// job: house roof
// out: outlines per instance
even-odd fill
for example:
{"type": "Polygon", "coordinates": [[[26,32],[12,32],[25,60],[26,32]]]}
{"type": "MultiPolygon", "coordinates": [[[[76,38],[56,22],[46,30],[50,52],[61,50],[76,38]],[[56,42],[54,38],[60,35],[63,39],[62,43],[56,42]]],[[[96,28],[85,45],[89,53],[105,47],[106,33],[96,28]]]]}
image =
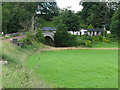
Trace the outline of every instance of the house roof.
{"type": "Polygon", "coordinates": [[[40,30],[46,31],[47,30],[56,30],[56,28],[54,27],[44,27],[40,30]]]}
{"type": "Polygon", "coordinates": [[[87,29],[85,30],[92,31],[103,31],[105,29],[101,28],[97,28],[95,29],[87,29]]]}
{"type": "MultiPolygon", "coordinates": [[[[44,27],[40,30],[46,31],[51,30],[52,31],[56,31],[56,27],[44,27]]],[[[93,31],[103,31],[105,29],[101,28],[97,28],[95,29],[86,29],[84,30],[93,31]]]]}

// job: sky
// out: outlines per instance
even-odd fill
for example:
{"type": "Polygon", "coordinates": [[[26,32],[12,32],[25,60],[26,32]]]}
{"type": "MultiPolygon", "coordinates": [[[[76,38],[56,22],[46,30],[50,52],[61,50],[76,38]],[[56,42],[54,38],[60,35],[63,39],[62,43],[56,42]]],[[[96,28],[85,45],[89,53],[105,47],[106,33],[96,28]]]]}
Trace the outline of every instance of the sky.
{"type": "Polygon", "coordinates": [[[62,9],[65,8],[69,7],[67,6],[71,7],[70,10],[74,10],[75,12],[80,11],[82,10],[82,6],[80,5],[79,4],[80,0],[56,0],[58,7],[62,9]]]}

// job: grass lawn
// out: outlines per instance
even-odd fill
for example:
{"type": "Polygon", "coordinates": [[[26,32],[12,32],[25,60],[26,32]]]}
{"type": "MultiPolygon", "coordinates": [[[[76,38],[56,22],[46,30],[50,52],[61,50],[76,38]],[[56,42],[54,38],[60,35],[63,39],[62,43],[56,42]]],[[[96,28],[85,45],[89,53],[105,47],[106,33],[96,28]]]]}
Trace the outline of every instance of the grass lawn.
{"type": "Polygon", "coordinates": [[[116,50],[62,50],[58,51],[47,51],[40,53],[34,54],[28,58],[27,62],[27,66],[29,69],[33,68],[36,64],[40,64],[40,67],[34,71],[41,77],[39,78],[41,78],[50,85],[54,86],[55,87],[75,88],[117,88],[118,86],[118,51],[116,50]],[[41,58],[38,58],[39,57],[41,58]]]}
{"type": "Polygon", "coordinates": [[[107,43],[103,42],[99,42],[98,44],[93,45],[93,48],[118,48],[118,43],[116,42],[107,43]]]}

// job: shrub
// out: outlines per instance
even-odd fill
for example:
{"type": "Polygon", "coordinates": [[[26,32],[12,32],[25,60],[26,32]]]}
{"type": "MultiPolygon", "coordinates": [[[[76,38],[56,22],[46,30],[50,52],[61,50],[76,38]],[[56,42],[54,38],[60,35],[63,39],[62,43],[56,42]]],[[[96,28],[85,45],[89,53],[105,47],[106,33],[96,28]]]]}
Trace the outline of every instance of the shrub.
{"type": "Polygon", "coordinates": [[[95,43],[99,42],[99,37],[97,36],[91,36],[92,41],[95,43]]]}
{"type": "Polygon", "coordinates": [[[76,38],[72,35],[68,33],[69,32],[62,30],[64,31],[60,30],[62,31],[58,30],[55,34],[54,39],[55,37],[55,45],[58,46],[64,47],[71,46],[75,46],[75,40],[76,38]]]}
{"type": "Polygon", "coordinates": [[[45,43],[45,41],[42,31],[43,30],[37,29],[37,33],[35,35],[35,40],[38,42],[45,43]]]}
{"type": "Polygon", "coordinates": [[[109,39],[103,38],[103,42],[110,43],[111,41],[109,39]]]}
{"type": "Polygon", "coordinates": [[[88,39],[85,43],[85,46],[88,47],[92,47],[92,42],[89,40],[88,39]]]}
{"type": "Polygon", "coordinates": [[[90,24],[87,28],[89,29],[93,29],[94,28],[92,24],[90,24]]]}
{"type": "Polygon", "coordinates": [[[31,45],[33,40],[34,40],[34,35],[32,33],[28,32],[27,31],[26,35],[27,36],[19,41],[25,44],[31,45]]]}
{"type": "Polygon", "coordinates": [[[83,42],[83,40],[79,40],[78,42],[77,40],[78,45],[86,46],[85,45],[85,41],[86,43],[85,39],[83,42]]]}
{"type": "Polygon", "coordinates": [[[98,36],[99,40],[99,41],[103,42],[103,36],[98,36]]]}
{"type": "Polygon", "coordinates": [[[76,44],[77,46],[80,45],[84,46],[86,41],[87,40],[82,40],[81,37],[77,36],[76,39],[76,44]]]}
{"type": "Polygon", "coordinates": [[[81,29],[85,29],[89,26],[81,24],[80,27],[81,29]]]}

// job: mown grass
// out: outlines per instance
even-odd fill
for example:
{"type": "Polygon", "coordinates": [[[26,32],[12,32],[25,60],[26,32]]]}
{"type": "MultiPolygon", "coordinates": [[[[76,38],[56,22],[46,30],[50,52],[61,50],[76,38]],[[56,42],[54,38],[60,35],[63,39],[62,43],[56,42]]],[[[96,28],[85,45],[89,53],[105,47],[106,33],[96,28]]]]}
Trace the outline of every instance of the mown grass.
{"type": "Polygon", "coordinates": [[[29,57],[27,61],[27,65],[29,68],[33,68],[36,64],[36,63],[40,63],[40,68],[38,69],[36,69],[36,73],[46,82],[51,85],[53,85],[57,87],[74,88],[118,88],[118,51],[116,50],[62,50],[60,51],[46,51],[42,53],[38,53],[33,55],[29,57]],[[39,56],[40,58],[39,62],[38,62],[35,60],[34,59],[39,56]]]}
{"type": "Polygon", "coordinates": [[[8,61],[8,65],[3,65],[2,72],[3,70],[3,74],[2,80],[3,88],[36,88],[61,87],[65,87],[72,88],[70,87],[79,88],[77,87],[84,88],[114,88],[118,87],[117,84],[117,79],[118,81],[117,74],[117,69],[118,65],[117,60],[118,59],[117,54],[118,54],[117,50],[72,50],[52,51],[46,51],[41,53],[35,52],[38,51],[43,51],[46,46],[34,42],[32,46],[28,45],[23,48],[21,48],[8,42],[4,41],[0,43],[0,54],[2,58],[8,61]]]}
{"type": "Polygon", "coordinates": [[[4,41],[3,40],[0,44],[0,52],[1,50],[0,55],[2,59],[3,57],[3,59],[8,61],[8,64],[7,65],[3,65],[2,70],[2,87],[5,88],[43,88],[50,87],[47,84],[42,81],[41,80],[34,72],[35,69],[38,68],[39,68],[39,64],[35,64],[37,65],[35,66],[31,69],[29,69],[25,67],[25,63],[28,57],[34,53],[36,53],[36,49],[37,50],[44,48],[45,48],[45,46],[41,44],[38,44],[34,42],[33,46],[29,46],[31,45],[24,47],[26,48],[21,48],[11,43],[4,41]]]}

